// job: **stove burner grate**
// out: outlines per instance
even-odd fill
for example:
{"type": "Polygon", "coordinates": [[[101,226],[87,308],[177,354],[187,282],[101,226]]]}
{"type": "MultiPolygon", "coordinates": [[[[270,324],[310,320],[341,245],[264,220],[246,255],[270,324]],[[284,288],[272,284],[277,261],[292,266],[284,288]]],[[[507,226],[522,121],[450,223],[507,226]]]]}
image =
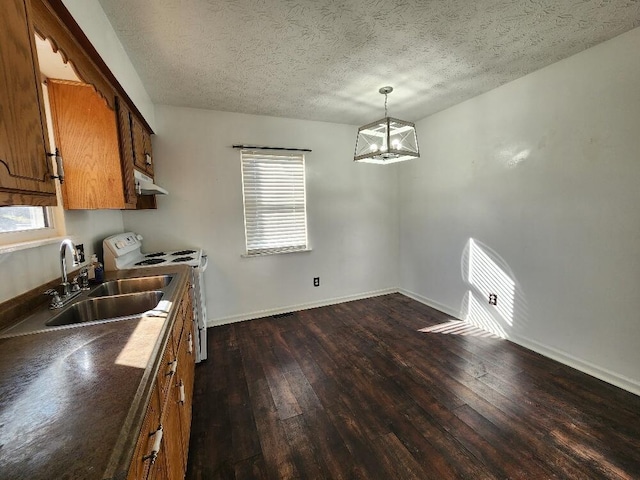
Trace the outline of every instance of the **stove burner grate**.
{"type": "Polygon", "coordinates": [[[164,252],[156,252],[154,253],[146,254],[145,257],[148,258],[158,257],[166,255],[166,253],[164,252]]]}
{"type": "Polygon", "coordinates": [[[183,250],[172,253],[173,256],[177,256],[190,255],[196,253],[196,251],[194,250],[186,249],[188,250],[183,250]]]}
{"type": "Polygon", "coordinates": [[[186,256],[182,257],[179,257],[172,260],[172,262],[186,262],[194,260],[194,257],[190,256],[186,256]]]}
{"type": "Polygon", "coordinates": [[[156,258],[149,258],[151,259],[144,260],[134,264],[137,266],[141,266],[152,265],[163,263],[166,261],[164,259],[156,258]]]}

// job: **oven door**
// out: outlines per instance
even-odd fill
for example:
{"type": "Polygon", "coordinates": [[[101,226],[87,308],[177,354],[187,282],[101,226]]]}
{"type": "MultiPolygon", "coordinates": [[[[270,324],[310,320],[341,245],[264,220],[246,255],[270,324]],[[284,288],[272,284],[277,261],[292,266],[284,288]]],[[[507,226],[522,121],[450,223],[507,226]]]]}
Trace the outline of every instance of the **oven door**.
{"type": "Polygon", "coordinates": [[[205,292],[204,275],[208,262],[206,255],[203,255],[200,265],[192,269],[192,282],[193,286],[192,293],[192,300],[194,316],[194,322],[193,329],[195,341],[196,363],[200,362],[207,359],[207,317],[205,299],[205,292]]]}

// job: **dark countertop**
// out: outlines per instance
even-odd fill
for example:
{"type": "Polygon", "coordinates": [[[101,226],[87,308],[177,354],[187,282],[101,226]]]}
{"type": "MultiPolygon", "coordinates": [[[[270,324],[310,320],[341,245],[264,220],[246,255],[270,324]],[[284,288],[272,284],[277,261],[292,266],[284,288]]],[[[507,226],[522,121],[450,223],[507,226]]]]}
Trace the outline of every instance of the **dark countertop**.
{"type": "Polygon", "coordinates": [[[108,323],[79,326],[0,339],[0,479],[125,479],[163,350],[170,336],[180,299],[189,278],[189,266],[173,266],[124,271],[108,274],[107,279],[173,273],[172,289],[163,300],[171,301],[173,306],[166,317],[140,317],[108,323]]]}

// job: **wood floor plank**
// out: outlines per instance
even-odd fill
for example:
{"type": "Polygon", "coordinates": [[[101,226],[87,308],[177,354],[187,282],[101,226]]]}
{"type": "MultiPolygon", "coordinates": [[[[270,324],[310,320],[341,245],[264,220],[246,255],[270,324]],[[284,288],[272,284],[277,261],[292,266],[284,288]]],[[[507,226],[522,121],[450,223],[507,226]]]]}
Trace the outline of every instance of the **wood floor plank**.
{"type": "Polygon", "coordinates": [[[308,426],[309,430],[312,434],[311,439],[319,456],[323,459],[325,469],[328,473],[326,478],[338,480],[356,478],[366,478],[360,476],[361,469],[356,468],[357,463],[346,446],[340,435],[327,415],[324,409],[315,409],[304,414],[305,421],[308,426]]]}
{"type": "Polygon", "coordinates": [[[269,478],[288,480],[298,478],[300,475],[293,461],[293,456],[282,424],[277,415],[277,411],[272,399],[267,382],[263,379],[249,384],[249,394],[255,409],[256,424],[260,437],[263,456],[267,473],[269,478]]]}
{"type": "Polygon", "coordinates": [[[304,476],[310,478],[328,478],[328,471],[324,464],[324,460],[319,456],[314,443],[311,439],[312,435],[306,423],[303,414],[282,421],[283,428],[289,444],[292,453],[293,461],[296,465],[299,472],[304,472],[304,476]]]}
{"type": "Polygon", "coordinates": [[[407,450],[397,437],[392,433],[388,433],[373,440],[373,446],[375,453],[376,451],[385,467],[386,471],[391,472],[399,478],[406,480],[423,480],[428,477],[420,465],[407,450]]]}
{"type": "Polygon", "coordinates": [[[393,294],[208,329],[209,359],[196,367],[192,432],[187,479],[438,479],[640,479],[640,398],[502,339],[470,334],[456,324],[448,329],[425,332],[419,330],[451,322],[450,317],[402,295],[393,294]]]}
{"type": "Polygon", "coordinates": [[[235,463],[234,466],[234,478],[237,480],[267,480],[268,478],[262,455],[256,455],[256,456],[245,459],[235,463]]]}
{"type": "Polygon", "coordinates": [[[249,394],[240,350],[236,348],[229,350],[230,365],[242,368],[225,368],[227,378],[228,392],[227,400],[232,441],[233,458],[235,462],[261,455],[260,441],[255,421],[252,405],[248,400],[249,394]]]}

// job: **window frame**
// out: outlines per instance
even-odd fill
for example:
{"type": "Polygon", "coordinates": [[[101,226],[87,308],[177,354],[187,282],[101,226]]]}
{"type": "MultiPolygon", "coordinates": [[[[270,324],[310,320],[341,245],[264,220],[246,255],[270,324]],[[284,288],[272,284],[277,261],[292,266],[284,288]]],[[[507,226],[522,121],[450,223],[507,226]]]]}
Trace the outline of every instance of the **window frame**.
{"type": "Polygon", "coordinates": [[[273,255],[306,252],[312,251],[309,244],[307,206],[306,169],[306,155],[301,152],[281,151],[253,149],[242,149],[240,152],[241,176],[243,208],[244,235],[245,239],[245,251],[241,256],[246,258],[273,255]],[[271,158],[281,160],[288,158],[297,161],[301,160],[302,168],[302,182],[301,180],[304,220],[303,224],[304,232],[304,244],[300,245],[281,245],[276,247],[264,248],[249,248],[249,228],[247,218],[247,203],[245,179],[245,156],[263,157],[265,159],[271,158]]]}

